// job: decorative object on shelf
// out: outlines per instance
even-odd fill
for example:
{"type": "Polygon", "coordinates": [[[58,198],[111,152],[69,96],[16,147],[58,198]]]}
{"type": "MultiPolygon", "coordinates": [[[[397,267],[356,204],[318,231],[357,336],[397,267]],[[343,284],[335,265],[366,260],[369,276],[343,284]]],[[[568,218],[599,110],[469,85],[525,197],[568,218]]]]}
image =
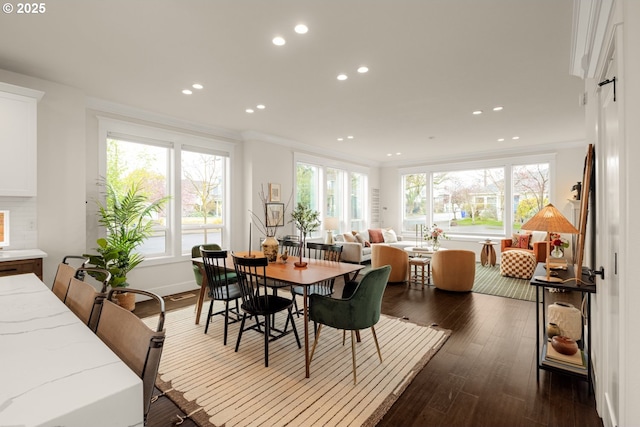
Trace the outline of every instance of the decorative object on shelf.
{"type": "Polygon", "coordinates": [[[445,239],[449,239],[444,230],[435,224],[433,224],[431,228],[424,233],[424,239],[430,242],[434,251],[437,251],[440,247],[441,240],[445,239]]]}
{"type": "MultiPolygon", "coordinates": [[[[579,234],[578,230],[569,222],[555,206],[550,203],[520,227],[522,230],[541,231],[547,232],[547,239],[549,247],[551,246],[551,233],[562,233],[579,234]]],[[[546,276],[535,276],[536,280],[561,283],[563,280],[556,277],[551,277],[551,272],[549,262],[550,255],[546,256],[546,276]]]]}
{"type": "Polygon", "coordinates": [[[571,355],[575,354],[578,350],[578,346],[575,340],[565,336],[557,335],[551,338],[551,343],[552,347],[559,353],[566,355],[571,355]]]}
{"type": "Polygon", "coordinates": [[[573,193],[573,199],[576,200],[581,200],[582,184],[581,182],[578,182],[572,186],[571,190],[573,193]]]}
{"type": "Polygon", "coordinates": [[[292,220],[289,222],[293,222],[300,233],[300,239],[301,247],[299,261],[295,263],[295,267],[304,267],[308,264],[303,261],[305,250],[305,244],[306,236],[310,233],[317,230],[320,225],[319,217],[320,213],[300,203],[298,204],[292,213],[292,220]]]}
{"type": "Polygon", "coordinates": [[[569,337],[577,341],[582,338],[582,315],[581,311],[569,303],[561,302],[556,302],[548,306],[548,321],[558,325],[562,331],[562,335],[569,337]]]}
{"type": "Polygon", "coordinates": [[[550,233],[551,244],[552,248],[551,252],[551,256],[555,258],[560,258],[564,256],[564,249],[569,247],[569,243],[567,239],[563,238],[559,233],[550,233]]]}
{"type": "Polygon", "coordinates": [[[556,323],[550,322],[549,322],[547,326],[547,337],[550,339],[554,337],[554,336],[561,335],[562,333],[560,328],[556,323]]]}
{"type": "MultiPolygon", "coordinates": [[[[127,280],[127,274],[144,260],[144,256],[133,251],[152,235],[153,215],[161,210],[170,197],[164,197],[151,202],[139,183],[133,184],[127,189],[119,190],[105,180],[106,196],[105,204],[98,202],[98,223],[106,229],[106,237],[97,239],[98,247],[95,249],[99,254],[85,254],[89,259],[87,266],[106,270],[111,273],[111,278],[107,284],[113,288],[130,286],[127,280]]],[[[134,308],[135,295],[131,293],[118,293],[118,302],[122,298],[125,302],[120,304],[131,310],[134,308]]],[[[89,271],[90,275],[100,282],[105,280],[104,273],[89,271]]]]}
{"type": "Polygon", "coordinates": [[[285,249],[280,258],[282,262],[282,263],[286,263],[288,258],[288,251],[289,250],[285,249]]]}

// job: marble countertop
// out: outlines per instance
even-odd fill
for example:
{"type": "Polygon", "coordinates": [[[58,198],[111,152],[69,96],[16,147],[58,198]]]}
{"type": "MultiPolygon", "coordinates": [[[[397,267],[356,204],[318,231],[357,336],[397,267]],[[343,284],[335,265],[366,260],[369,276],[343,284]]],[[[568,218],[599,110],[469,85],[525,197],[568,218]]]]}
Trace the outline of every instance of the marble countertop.
{"type": "Polygon", "coordinates": [[[7,261],[11,261],[28,259],[39,258],[43,258],[48,257],[46,253],[39,249],[25,249],[23,250],[0,250],[0,262],[7,261]]]}
{"type": "Polygon", "coordinates": [[[143,426],[143,392],[141,379],[131,370],[65,305],[33,274],[0,277],[0,376],[2,384],[0,388],[0,425],[47,426],[143,426]]]}

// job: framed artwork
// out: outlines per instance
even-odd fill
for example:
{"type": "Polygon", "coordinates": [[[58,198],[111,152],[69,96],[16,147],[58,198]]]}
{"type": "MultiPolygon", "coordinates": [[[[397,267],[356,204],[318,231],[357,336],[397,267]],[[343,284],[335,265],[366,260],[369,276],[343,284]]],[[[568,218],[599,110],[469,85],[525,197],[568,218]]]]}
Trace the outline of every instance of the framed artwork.
{"type": "Polygon", "coordinates": [[[280,202],[281,200],[281,188],[280,184],[269,183],[269,198],[270,202],[280,202]]]}
{"type": "Polygon", "coordinates": [[[285,207],[284,203],[266,203],[266,227],[284,227],[284,221],[285,207]]]}
{"type": "Polygon", "coordinates": [[[4,246],[9,246],[9,211],[4,210],[0,212],[0,248],[4,246]]]}

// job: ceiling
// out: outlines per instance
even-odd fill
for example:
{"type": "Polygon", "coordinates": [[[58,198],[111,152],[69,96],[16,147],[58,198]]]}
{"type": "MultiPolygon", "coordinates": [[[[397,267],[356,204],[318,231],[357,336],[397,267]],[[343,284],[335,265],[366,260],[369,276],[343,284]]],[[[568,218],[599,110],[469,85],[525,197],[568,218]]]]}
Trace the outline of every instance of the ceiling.
{"type": "Polygon", "coordinates": [[[0,19],[0,68],[79,88],[88,96],[211,128],[264,134],[342,157],[347,156],[377,163],[409,163],[422,160],[529,149],[534,146],[568,144],[584,139],[584,112],[579,103],[583,82],[570,74],[572,0],[124,0],[59,0],[46,3],[46,13],[35,15],[1,14],[0,19]],[[197,82],[205,87],[187,96],[180,92],[197,82]],[[285,36],[287,43],[279,48],[270,42],[275,35],[285,36]],[[304,35],[295,34],[293,27],[304,22],[310,30],[304,35]],[[365,64],[370,72],[360,75],[355,70],[365,64]],[[337,74],[346,72],[348,80],[338,81],[337,74]],[[254,114],[245,113],[246,108],[255,108],[254,114]],[[265,110],[256,110],[258,104],[265,104],[265,110]],[[495,106],[505,107],[494,113],[495,106]]]}

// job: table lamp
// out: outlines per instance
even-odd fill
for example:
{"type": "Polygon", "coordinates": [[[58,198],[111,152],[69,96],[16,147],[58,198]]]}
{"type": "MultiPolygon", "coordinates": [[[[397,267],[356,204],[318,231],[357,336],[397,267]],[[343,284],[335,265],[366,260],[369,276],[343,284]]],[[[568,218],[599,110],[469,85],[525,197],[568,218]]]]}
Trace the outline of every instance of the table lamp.
{"type": "Polygon", "coordinates": [[[339,225],[338,218],[334,217],[327,217],[324,221],[324,227],[326,234],[325,240],[324,244],[334,244],[333,231],[338,229],[339,225]]]}
{"type": "Polygon", "coordinates": [[[546,276],[535,276],[534,280],[561,283],[562,279],[555,277],[551,277],[549,262],[551,244],[550,233],[562,233],[579,234],[579,231],[563,216],[561,212],[551,204],[548,204],[521,227],[522,230],[541,231],[547,232],[546,269],[546,276]]]}

